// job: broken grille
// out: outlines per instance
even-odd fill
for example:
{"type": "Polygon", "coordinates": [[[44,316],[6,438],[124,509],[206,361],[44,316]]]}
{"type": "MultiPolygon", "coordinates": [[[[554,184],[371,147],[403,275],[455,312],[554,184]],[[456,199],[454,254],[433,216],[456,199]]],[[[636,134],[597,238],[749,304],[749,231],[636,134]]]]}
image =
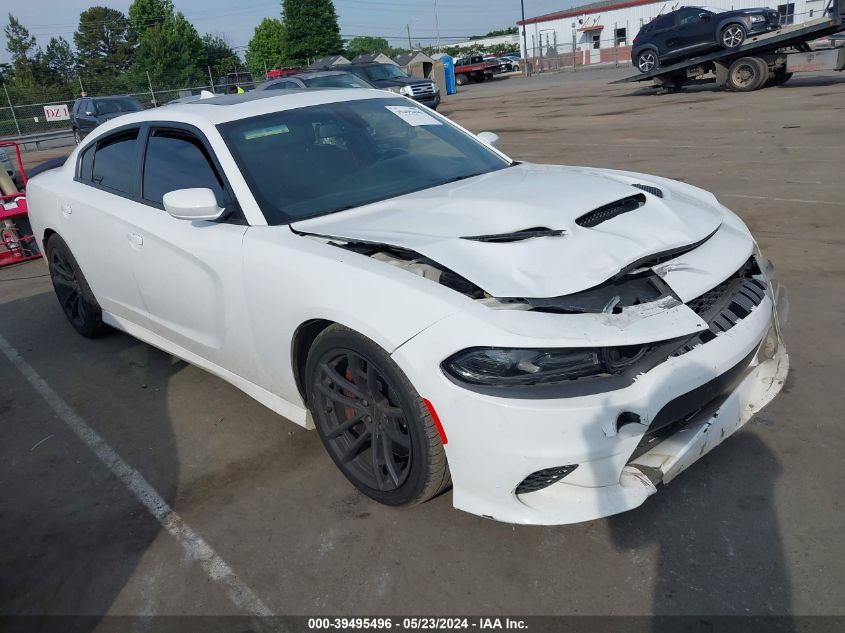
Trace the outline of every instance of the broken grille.
{"type": "Polygon", "coordinates": [[[761,304],[766,294],[767,284],[757,277],[760,272],[753,255],[740,270],[719,285],[687,303],[708,325],[708,329],[694,337],[672,355],[678,356],[712,340],[719,334],[729,330],[761,304]]]}

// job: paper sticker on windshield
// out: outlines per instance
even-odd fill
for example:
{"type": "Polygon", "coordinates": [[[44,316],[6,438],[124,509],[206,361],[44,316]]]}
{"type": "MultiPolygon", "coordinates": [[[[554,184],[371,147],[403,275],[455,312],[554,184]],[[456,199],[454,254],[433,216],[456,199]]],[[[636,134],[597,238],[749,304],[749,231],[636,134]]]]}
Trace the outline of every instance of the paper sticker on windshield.
{"type": "Polygon", "coordinates": [[[411,126],[432,125],[443,125],[440,121],[430,115],[420,108],[409,106],[384,106],[390,111],[402,119],[411,126]]]}
{"type": "Polygon", "coordinates": [[[287,125],[283,124],[246,131],[244,135],[245,140],[249,140],[275,135],[288,133],[289,129],[287,125]]]}

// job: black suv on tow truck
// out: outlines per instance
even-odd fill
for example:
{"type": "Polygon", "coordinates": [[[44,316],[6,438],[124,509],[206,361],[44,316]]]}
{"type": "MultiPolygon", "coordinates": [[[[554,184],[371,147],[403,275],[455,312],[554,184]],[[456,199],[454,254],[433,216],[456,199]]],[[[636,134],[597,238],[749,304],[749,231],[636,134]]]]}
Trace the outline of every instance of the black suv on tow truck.
{"type": "Polygon", "coordinates": [[[728,50],[740,48],[748,35],[756,35],[777,29],[780,25],[780,15],[778,11],[770,8],[756,8],[725,11],[691,7],[685,7],[659,16],[642,27],[633,41],[632,60],[640,72],[645,73],[656,69],[669,60],[678,61],[684,58],[690,58],[721,47],[728,50]]]}

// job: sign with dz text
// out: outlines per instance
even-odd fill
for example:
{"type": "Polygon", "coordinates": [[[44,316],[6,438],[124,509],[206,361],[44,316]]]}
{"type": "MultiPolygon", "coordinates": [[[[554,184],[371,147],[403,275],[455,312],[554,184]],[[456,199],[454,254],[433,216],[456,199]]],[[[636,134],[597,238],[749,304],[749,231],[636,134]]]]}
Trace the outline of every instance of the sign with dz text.
{"type": "Polygon", "coordinates": [[[45,119],[48,121],[57,121],[68,120],[70,119],[68,108],[66,104],[59,104],[57,105],[46,105],[43,107],[45,115],[45,119]]]}

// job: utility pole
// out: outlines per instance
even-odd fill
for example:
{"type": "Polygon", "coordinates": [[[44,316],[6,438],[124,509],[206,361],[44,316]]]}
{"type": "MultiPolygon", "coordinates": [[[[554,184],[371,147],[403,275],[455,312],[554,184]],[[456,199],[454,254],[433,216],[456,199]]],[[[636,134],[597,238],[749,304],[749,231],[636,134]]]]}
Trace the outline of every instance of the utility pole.
{"type": "Polygon", "coordinates": [[[411,41],[410,28],[409,24],[406,24],[407,36],[408,38],[409,50],[413,50],[412,42],[411,41]]]}
{"type": "Polygon", "coordinates": [[[435,22],[437,41],[437,51],[439,54],[441,45],[439,26],[439,23],[437,11],[437,0],[434,0],[434,12],[435,22]]]}
{"type": "Polygon", "coordinates": [[[528,60],[528,56],[527,37],[526,32],[525,17],[524,0],[521,0],[522,24],[523,43],[525,54],[525,59],[523,63],[523,73],[526,75],[530,75],[530,69],[528,60]]]}

